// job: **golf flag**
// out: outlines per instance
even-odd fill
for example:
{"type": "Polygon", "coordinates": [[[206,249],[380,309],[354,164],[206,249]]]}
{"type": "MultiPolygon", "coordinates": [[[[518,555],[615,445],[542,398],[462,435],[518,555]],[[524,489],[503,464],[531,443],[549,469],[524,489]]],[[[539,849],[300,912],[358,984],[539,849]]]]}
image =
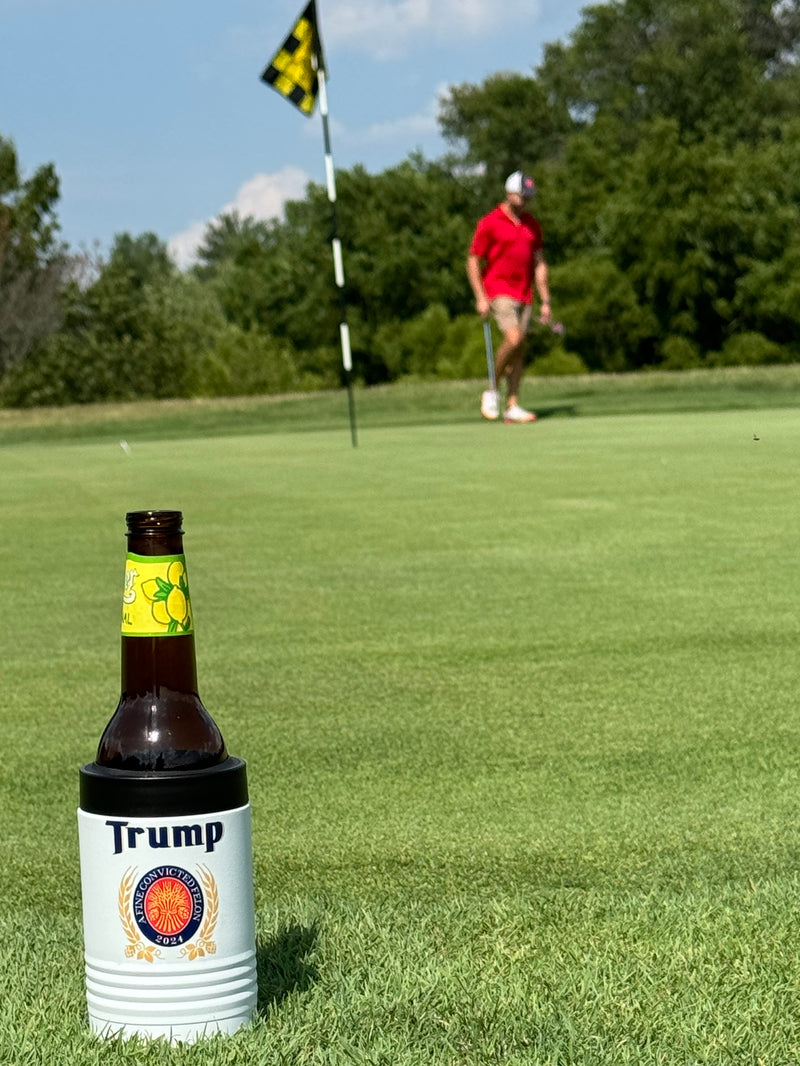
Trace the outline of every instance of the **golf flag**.
{"type": "Polygon", "coordinates": [[[319,89],[318,71],[325,68],[318,26],[315,0],[310,1],[292,30],[260,77],[305,114],[310,116],[313,112],[319,89]]]}
{"type": "Polygon", "coordinates": [[[311,116],[318,98],[325,153],[325,166],[328,197],[331,208],[331,240],[335,282],[338,290],[340,307],[340,339],[349,406],[352,446],[357,447],[357,435],[352,383],[352,354],[346,310],[344,269],[341,242],[338,235],[335,172],[331,150],[326,82],[327,76],[319,29],[316,0],[310,0],[291,32],[261,76],[261,80],[272,87],[305,114],[311,116]]]}

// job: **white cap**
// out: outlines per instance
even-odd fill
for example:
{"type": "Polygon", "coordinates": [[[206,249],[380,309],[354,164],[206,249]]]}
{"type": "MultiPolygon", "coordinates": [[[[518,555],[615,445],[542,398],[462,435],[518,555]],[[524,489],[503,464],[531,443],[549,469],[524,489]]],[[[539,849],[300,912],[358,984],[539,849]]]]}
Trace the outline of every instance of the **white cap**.
{"type": "Polygon", "coordinates": [[[519,194],[528,199],[535,195],[536,190],[534,179],[519,169],[507,177],[505,185],[506,192],[519,194]]]}

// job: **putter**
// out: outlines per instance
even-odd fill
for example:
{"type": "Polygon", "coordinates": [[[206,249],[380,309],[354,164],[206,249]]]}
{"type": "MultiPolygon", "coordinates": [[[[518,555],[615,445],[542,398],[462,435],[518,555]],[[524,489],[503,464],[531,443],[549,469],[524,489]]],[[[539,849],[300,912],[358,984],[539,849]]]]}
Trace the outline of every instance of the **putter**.
{"type": "Polygon", "coordinates": [[[502,417],[500,411],[501,406],[499,392],[497,386],[491,326],[490,320],[486,319],[483,324],[487,369],[490,389],[496,393],[498,405],[498,421],[502,422],[502,417]]]}
{"type": "Polygon", "coordinates": [[[483,324],[486,356],[488,376],[491,390],[497,391],[492,335],[490,321],[486,318],[483,324]]]}

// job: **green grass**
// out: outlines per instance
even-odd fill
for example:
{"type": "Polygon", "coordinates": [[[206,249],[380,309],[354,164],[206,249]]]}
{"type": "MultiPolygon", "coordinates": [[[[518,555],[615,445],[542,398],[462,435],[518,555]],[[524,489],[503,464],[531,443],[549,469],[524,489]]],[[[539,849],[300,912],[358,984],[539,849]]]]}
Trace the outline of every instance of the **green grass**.
{"type": "MultiPolygon", "coordinates": [[[[348,402],[344,390],[314,393],[227,399],[174,400],[27,410],[0,410],[0,444],[86,439],[131,440],[181,439],[197,435],[232,435],[276,433],[349,428],[348,402]]],[[[534,407],[543,418],[647,413],[800,407],[800,364],[764,367],[735,367],[693,371],[544,378],[529,376],[523,386],[523,401],[534,407]]],[[[402,425],[473,424],[483,381],[423,382],[408,380],[387,386],[353,389],[357,430],[402,425]]]]}
{"type": "MultiPolygon", "coordinates": [[[[799,872],[800,718],[797,707],[798,594],[797,389],[784,379],[786,406],[708,400],[723,410],[666,412],[651,384],[650,412],[548,419],[533,427],[492,426],[463,414],[435,388],[416,416],[384,389],[385,414],[368,413],[373,393],[358,397],[365,416],[358,450],[350,447],[345,408],[331,428],[300,432],[299,421],[255,432],[267,404],[254,405],[239,436],[221,414],[216,436],[203,416],[176,435],[172,408],[124,409],[126,418],[148,428],[123,452],[111,409],[0,450],[3,729],[5,771],[0,782],[4,856],[0,896],[0,1061],[6,1064],[290,1064],[620,1066],[627,1064],[792,1064],[800,1060],[799,872]],[[202,692],[232,751],[248,760],[253,810],[261,1011],[250,1031],[187,1048],[99,1042],[85,1030],[76,826],[77,766],[91,759],[118,688],[118,632],[126,509],[165,506],[184,509],[202,692]]],[[[622,403],[627,382],[590,402],[622,403]]],[[[668,404],[689,405],[691,389],[668,404]]]]}

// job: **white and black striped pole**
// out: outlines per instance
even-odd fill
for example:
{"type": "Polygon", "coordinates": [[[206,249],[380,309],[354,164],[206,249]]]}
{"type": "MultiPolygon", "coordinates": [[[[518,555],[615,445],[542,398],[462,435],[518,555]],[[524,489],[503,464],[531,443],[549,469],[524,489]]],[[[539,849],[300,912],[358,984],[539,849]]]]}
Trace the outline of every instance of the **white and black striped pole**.
{"type": "Polygon", "coordinates": [[[335,282],[337,287],[340,310],[340,338],[348,401],[352,445],[357,448],[357,432],[352,383],[352,358],[349,328],[347,321],[345,291],[345,279],[341,241],[338,234],[335,175],[330,139],[325,69],[323,64],[319,64],[318,75],[318,98],[323,127],[327,192],[331,208],[332,230],[331,239],[335,282]]]}

